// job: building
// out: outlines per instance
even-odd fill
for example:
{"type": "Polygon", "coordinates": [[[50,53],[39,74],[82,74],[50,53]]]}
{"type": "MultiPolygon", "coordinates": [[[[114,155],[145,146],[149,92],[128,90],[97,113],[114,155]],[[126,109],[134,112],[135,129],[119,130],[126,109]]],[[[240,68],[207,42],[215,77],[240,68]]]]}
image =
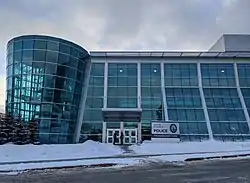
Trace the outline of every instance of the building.
{"type": "Polygon", "coordinates": [[[213,138],[217,140],[228,141],[250,140],[250,120],[249,116],[250,108],[250,35],[225,35],[206,52],[115,52],[95,51],[89,52],[74,43],[57,38],[35,35],[37,36],[22,36],[14,38],[8,42],[7,55],[7,90],[6,111],[14,116],[20,116],[27,121],[34,118],[40,121],[39,128],[40,142],[45,143],[65,143],[82,142],[89,139],[112,143],[114,132],[124,131],[124,143],[131,144],[150,139],[151,133],[150,128],[152,120],[174,121],[180,124],[180,141],[200,141],[213,138]]]}

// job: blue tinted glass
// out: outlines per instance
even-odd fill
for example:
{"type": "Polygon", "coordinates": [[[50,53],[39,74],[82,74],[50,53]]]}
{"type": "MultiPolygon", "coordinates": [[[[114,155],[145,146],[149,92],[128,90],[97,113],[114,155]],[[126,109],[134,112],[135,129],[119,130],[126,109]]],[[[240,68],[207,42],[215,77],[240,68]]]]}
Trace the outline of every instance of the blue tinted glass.
{"type": "Polygon", "coordinates": [[[23,40],[23,49],[33,49],[34,41],[35,40],[31,40],[27,39],[29,40],[23,40]]]}
{"type": "Polygon", "coordinates": [[[34,49],[46,49],[47,45],[47,42],[43,40],[35,40],[34,47],[34,49]]]}
{"type": "Polygon", "coordinates": [[[48,41],[47,44],[47,49],[53,51],[59,51],[59,43],[57,42],[48,41]]]}
{"type": "Polygon", "coordinates": [[[14,51],[21,50],[22,48],[22,41],[15,41],[14,44],[14,51]]]}

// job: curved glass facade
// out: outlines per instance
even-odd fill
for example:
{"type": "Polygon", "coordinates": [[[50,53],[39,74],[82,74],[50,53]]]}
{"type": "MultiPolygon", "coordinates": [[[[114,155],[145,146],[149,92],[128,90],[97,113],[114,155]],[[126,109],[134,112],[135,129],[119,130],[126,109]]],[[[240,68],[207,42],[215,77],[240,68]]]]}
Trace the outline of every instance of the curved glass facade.
{"type": "Polygon", "coordinates": [[[30,35],[17,37],[9,41],[7,47],[7,91],[6,112],[16,117],[21,116],[22,119],[27,122],[33,119],[38,119],[39,123],[39,137],[41,143],[72,143],[76,130],[80,101],[83,88],[86,70],[89,59],[89,55],[87,51],[81,47],[71,42],[58,38],[37,35],[31,36],[30,35]]]}

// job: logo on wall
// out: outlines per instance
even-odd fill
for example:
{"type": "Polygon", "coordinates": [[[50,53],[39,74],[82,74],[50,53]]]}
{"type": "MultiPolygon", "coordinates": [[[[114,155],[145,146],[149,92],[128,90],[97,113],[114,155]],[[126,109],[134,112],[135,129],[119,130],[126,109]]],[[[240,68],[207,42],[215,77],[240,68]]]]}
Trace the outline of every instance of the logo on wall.
{"type": "Polygon", "coordinates": [[[172,133],[176,133],[177,131],[177,126],[175,124],[171,124],[170,126],[170,130],[172,133]]]}

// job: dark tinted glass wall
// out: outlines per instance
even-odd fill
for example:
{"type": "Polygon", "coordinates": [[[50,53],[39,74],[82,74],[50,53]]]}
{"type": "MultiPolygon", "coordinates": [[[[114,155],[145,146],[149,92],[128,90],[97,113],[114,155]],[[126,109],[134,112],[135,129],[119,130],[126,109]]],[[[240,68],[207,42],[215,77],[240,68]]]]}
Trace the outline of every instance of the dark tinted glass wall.
{"type": "Polygon", "coordinates": [[[72,143],[73,141],[78,114],[79,100],[81,98],[82,88],[84,82],[85,70],[88,59],[88,52],[74,43],[57,38],[42,36],[22,36],[13,39],[8,43],[7,50],[7,92],[6,111],[16,117],[20,116],[25,122],[35,119],[39,119],[39,137],[41,143],[72,143]]]}
{"type": "Polygon", "coordinates": [[[197,63],[184,63],[170,64],[164,64],[164,72],[166,100],[168,109],[169,120],[178,121],[180,126],[181,140],[184,141],[192,141],[208,139],[208,131],[204,114],[204,109],[202,105],[198,83],[197,63]]]}

